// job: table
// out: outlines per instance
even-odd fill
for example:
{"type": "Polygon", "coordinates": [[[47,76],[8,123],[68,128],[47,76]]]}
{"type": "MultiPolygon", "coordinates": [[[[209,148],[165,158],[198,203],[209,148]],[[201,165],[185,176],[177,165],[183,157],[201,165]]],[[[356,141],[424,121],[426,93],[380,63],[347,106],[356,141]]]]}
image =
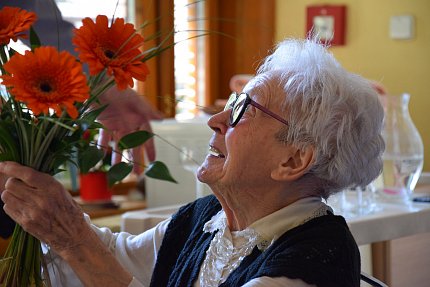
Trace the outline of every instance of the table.
{"type": "Polygon", "coordinates": [[[371,214],[348,219],[347,222],[354,237],[358,245],[362,245],[377,242],[391,240],[421,233],[430,232],[430,203],[412,203],[408,206],[392,203],[378,202],[378,206],[379,210],[371,214]]]}
{"type": "Polygon", "coordinates": [[[79,196],[74,197],[75,201],[80,205],[84,212],[88,214],[91,219],[95,219],[109,216],[120,215],[126,212],[136,210],[141,210],[147,207],[146,201],[142,200],[130,200],[127,196],[123,195],[113,195],[111,201],[95,202],[85,202],[81,200],[79,196]]]}
{"type": "MultiPolygon", "coordinates": [[[[377,202],[378,209],[371,214],[359,216],[351,218],[347,218],[347,222],[354,237],[358,245],[363,245],[375,242],[385,241],[425,232],[430,232],[430,203],[412,203],[408,206],[400,204],[381,202],[377,202]]],[[[154,226],[159,222],[169,217],[172,213],[176,211],[180,205],[169,206],[129,212],[123,214],[121,225],[125,231],[135,234],[140,233],[154,226]]]]}

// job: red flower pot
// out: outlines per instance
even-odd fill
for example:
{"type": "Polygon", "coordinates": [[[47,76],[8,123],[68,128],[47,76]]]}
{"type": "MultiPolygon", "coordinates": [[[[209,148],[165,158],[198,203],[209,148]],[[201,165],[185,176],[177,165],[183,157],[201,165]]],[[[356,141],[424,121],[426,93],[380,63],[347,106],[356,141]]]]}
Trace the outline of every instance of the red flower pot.
{"type": "Polygon", "coordinates": [[[102,201],[111,200],[112,194],[108,187],[107,173],[103,172],[97,171],[96,172],[92,172],[84,174],[80,174],[80,195],[82,200],[87,201],[102,201]]]}

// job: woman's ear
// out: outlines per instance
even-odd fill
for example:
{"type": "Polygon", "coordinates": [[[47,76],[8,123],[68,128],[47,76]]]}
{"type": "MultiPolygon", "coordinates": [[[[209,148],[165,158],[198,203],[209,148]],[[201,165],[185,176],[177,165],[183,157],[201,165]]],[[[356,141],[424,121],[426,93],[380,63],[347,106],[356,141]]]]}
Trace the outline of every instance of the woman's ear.
{"type": "Polygon", "coordinates": [[[306,173],[312,166],[314,162],[315,158],[315,148],[312,146],[308,146],[307,148],[300,149],[293,147],[285,155],[280,157],[281,159],[277,168],[272,171],[271,175],[272,179],[279,181],[295,181],[306,173]]]}

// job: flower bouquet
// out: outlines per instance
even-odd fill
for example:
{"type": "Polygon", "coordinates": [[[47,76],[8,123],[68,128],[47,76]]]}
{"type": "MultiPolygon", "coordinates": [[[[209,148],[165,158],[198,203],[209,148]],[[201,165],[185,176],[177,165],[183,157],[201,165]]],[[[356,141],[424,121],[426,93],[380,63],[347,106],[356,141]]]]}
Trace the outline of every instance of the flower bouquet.
{"type": "MultiPolygon", "coordinates": [[[[103,157],[96,144],[83,143],[84,133],[105,128],[96,120],[106,107],[99,102],[100,95],[116,84],[119,90],[133,85],[133,78],[144,82],[149,72],[145,62],[167,48],[157,47],[143,51],[144,38],[138,34],[133,26],[118,18],[109,23],[107,16],[99,15],[94,22],[91,18],[84,19],[82,27],[75,30],[73,42],[79,55],[79,60],[66,51],[58,51],[55,47],[43,46],[31,26],[36,20],[36,14],[18,8],[4,7],[0,12],[0,57],[1,87],[0,136],[0,161],[13,161],[53,175],[61,171],[61,166],[68,161],[77,164],[74,154],[78,152],[89,168],[103,157]],[[10,40],[16,41],[20,37],[25,38],[29,29],[31,50],[21,54],[9,47],[10,40]],[[82,66],[84,62],[89,66],[89,75],[84,74],[82,66]]],[[[24,231],[20,226],[16,226],[12,239],[5,256],[0,262],[0,286],[50,286],[43,258],[40,242],[35,238],[24,231]]],[[[120,150],[132,148],[142,144],[152,136],[150,132],[141,131],[124,136],[119,143],[120,150]]],[[[165,180],[174,181],[165,165],[160,162],[153,162],[144,170],[147,176],[165,180]]],[[[131,162],[122,162],[112,167],[116,182],[132,171],[131,162]]]]}

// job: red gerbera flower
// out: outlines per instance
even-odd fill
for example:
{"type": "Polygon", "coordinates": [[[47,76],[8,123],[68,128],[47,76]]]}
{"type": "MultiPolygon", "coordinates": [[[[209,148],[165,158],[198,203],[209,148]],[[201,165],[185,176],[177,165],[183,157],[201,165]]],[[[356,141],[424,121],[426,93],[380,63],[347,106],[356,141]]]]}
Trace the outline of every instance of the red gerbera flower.
{"type": "Polygon", "coordinates": [[[36,19],[36,14],[16,7],[12,7],[4,6],[0,11],[0,45],[5,45],[9,44],[10,40],[17,41],[18,37],[25,38],[28,36],[23,32],[27,31],[36,19]]]}
{"type": "Polygon", "coordinates": [[[3,83],[9,90],[16,100],[24,102],[33,112],[36,116],[42,113],[48,113],[49,109],[54,109],[56,114],[60,116],[64,108],[73,119],[77,117],[78,113],[74,103],[85,101],[89,96],[89,88],[86,83],[86,78],[82,70],[82,65],[69,53],[65,51],[59,53],[55,47],[42,47],[35,49],[34,53],[26,50],[25,55],[16,54],[3,66],[9,75],[2,75],[3,83]]]}
{"type": "Polygon", "coordinates": [[[136,33],[133,25],[128,23],[126,24],[122,18],[116,18],[114,22],[110,28],[108,18],[103,15],[98,15],[95,22],[88,17],[83,20],[83,26],[75,31],[75,35],[73,42],[79,54],[80,61],[88,63],[91,75],[96,75],[106,68],[108,75],[113,75],[116,83],[119,89],[125,89],[128,85],[133,87],[133,77],[144,82],[149,72],[147,66],[142,61],[143,56],[139,48],[144,44],[144,40],[142,36],[136,33]]]}

